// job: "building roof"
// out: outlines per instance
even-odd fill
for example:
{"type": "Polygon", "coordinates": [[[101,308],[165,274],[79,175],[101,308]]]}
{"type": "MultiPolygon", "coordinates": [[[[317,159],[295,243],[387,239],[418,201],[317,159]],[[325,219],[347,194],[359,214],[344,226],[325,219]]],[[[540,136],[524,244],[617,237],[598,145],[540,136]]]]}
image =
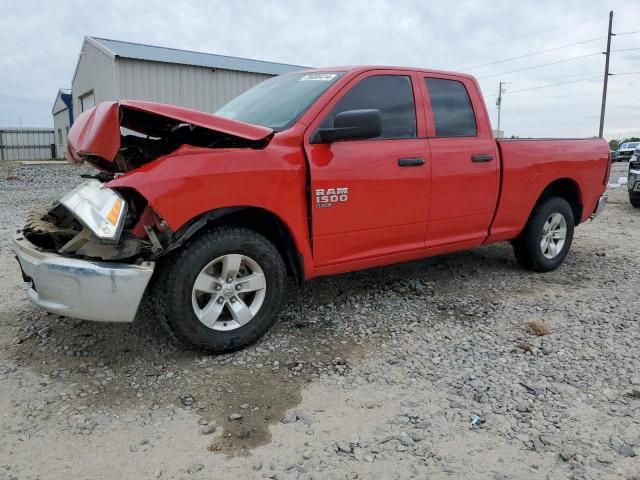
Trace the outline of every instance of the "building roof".
{"type": "Polygon", "coordinates": [[[177,49],[115,40],[95,37],[86,37],[116,57],[159,62],[181,64],[246,72],[273,75],[278,75],[308,68],[303,66],[264,61],[177,49]]]}
{"type": "Polygon", "coordinates": [[[55,114],[59,112],[72,107],[72,95],[70,89],[64,89],[60,88],[58,92],[52,108],[52,113],[55,114]],[[58,105],[58,99],[60,99],[62,103],[61,108],[56,109],[56,105],[58,105]]]}

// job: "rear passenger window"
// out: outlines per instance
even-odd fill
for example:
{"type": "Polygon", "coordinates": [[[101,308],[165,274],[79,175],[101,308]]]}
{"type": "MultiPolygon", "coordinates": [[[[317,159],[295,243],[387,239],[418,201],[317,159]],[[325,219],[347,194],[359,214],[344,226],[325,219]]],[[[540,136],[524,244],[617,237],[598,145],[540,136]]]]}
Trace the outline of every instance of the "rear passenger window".
{"type": "Polygon", "coordinates": [[[464,85],[458,81],[434,78],[425,78],[426,83],[432,108],[435,125],[436,136],[439,137],[477,136],[477,127],[473,110],[468,93],[464,85]]]}
{"type": "Polygon", "coordinates": [[[414,98],[411,80],[408,76],[392,75],[380,75],[366,78],[361,81],[351,88],[337,104],[331,113],[323,122],[320,128],[332,128],[335,116],[339,113],[350,110],[363,109],[379,109],[382,115],[383,131],[379,138],[416,138],[416,118],[414,98]]]}

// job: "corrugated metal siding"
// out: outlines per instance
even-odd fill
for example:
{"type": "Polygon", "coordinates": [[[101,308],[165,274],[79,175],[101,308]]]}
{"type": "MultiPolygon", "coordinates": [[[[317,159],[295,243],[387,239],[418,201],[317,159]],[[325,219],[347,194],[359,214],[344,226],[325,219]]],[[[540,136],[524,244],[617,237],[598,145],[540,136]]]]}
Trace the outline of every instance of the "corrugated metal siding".
{"type": "MultiPolygon", "coordinates": [[[[119,98],[152,101],[171,104],[213,113],[223,105],[253,86],[271,77],[271,75],[224,70],[214,70],[207,68],[176,64],[154,62],[116,58],[117,87],[119,98]]],[[[74,88],[74,98],[77,93],[74,88]]]]}
{"type": "Polygon", "coordinates": [[[52,159],[51,144],[55,144],[54,133],[53,129],[33,128],[11,128],[7,129],[0,129],[0,160],[4,161],[17,160],[33,160],[52,159]]]}
{"type": "Polygon", "coordinates": [[[58,158],[64,158],[66,150],[67,144],[67,135],[69,126],[69,119],[68,110],[65,109],[61,111],[54,115],[54,130],[57,155],[58,158]],[[60,144],[60,138],[62,138],[62,144],[60,144]]]}
{"type": "Polygon", "coordinates": [[[93,90],[96,104],[104,101],[117,99],[114,59],[89,41],[85,40],[75,76],[72,83],[74,117],[77,118],[82,112],[80,97],[93,90]]]}

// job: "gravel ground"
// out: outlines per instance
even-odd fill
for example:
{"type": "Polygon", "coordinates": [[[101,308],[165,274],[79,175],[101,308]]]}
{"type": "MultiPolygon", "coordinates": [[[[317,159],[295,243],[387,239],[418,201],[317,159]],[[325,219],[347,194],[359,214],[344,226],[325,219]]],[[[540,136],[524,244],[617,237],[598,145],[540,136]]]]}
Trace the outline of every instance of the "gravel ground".
{"type": "MultiPolygon", "coordinates": [[[[0,172],[0,471],[0,479],[245,478],[306,479],[472,478],[477,479],[640,479],[640,367],[637,287],[640,283],[640,212],[629,205],[625,187],[610,189],[610,204],[602,217],[577,229],[572,251],[563,267],[553,273],[535,274],[519,269],[508,245],[495,245],[468,252],[313,281],[294,292],[274,329],[258,344],[234,354],[210,357],[176,348],[157,327],[146,306],[134,324],[98,324],[49,315],[29,305],[9,245],[9,234],[20,226],[27,210],[56,198],[76,184],[83,169],[69,166],[5,167],[0,172]]],[[[613,180],[626,174],[626,164],[614,164],[613,180]]]]}

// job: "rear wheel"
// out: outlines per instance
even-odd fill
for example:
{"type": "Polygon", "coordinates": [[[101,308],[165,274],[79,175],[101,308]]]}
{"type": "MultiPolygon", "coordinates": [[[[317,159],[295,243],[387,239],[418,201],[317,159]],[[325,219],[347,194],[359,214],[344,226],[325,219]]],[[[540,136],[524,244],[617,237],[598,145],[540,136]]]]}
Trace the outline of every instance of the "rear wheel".
{"type": "Polygon", "coordinates": [[[155,291],[156,309],[165,326],[175,338],[197,349],[211,353],[223,353],[241,348],[257,340],[272,326],[279,312],[284,292],[286,269],[277,249],[270,241],[252,230],[238,227],[225,227],[209,231],[195,238],[161,266],[155,291]]]}
{"type": "Polygon", "coordinates": [[[631,196],[630,194],[629,198],[631,205],[636,208],[640,208],[640,196],[631,196]]]}
{"type": "Polygon", "coordinates": [[[572,242],[574,230],[574,217],[572,208],[567,201],[559,197],[550,197],[538,203],[519,238],[513,242],[514,253],[518,261],[523,267],[533,271],[544,272],[550,271],[559,267],[567,256],[572,242]]]}

